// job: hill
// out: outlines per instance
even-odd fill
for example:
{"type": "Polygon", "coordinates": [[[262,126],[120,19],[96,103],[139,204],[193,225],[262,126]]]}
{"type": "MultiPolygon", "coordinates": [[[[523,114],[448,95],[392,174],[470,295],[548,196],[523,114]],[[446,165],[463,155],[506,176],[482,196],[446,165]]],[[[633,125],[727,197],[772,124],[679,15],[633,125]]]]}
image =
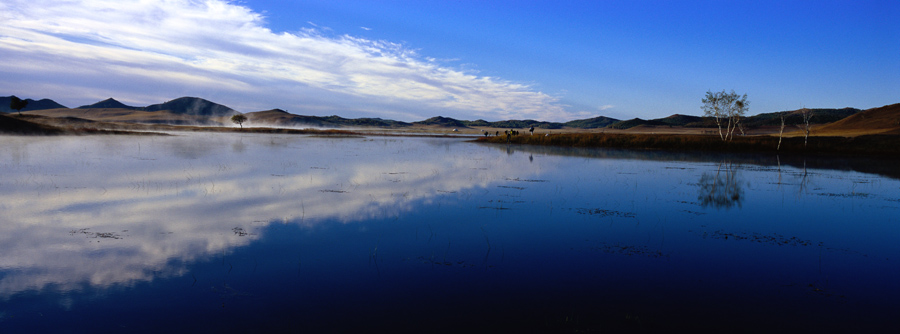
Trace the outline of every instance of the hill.
{"type": "Polygon", "coordinates": [[[229,116],[238,112],[230,108],[201,98],[191,97],[183,97],[160,104],[151,105],[140,109],[146,111],[155,111],[168,110],[175,114],[183,114],[201,116],[211,116],[218,117],[229,116]]]}
{"type": "Polygon", "coordinates": [[[272,109],[272,110],[253,112],[244,114],[248,117],[248,125],[270,125],[290,127],[315,127],[330,128],[353,127],[372,127],[395,128],[410,126],[409,123],[402,122],[377,118],[368,118],[348,119],[337,116],[329,116],[325,117],[315,116],[308,116],[292,114],[280,109],[272,109]]]}
{"type": "Polygon", "coordinates": [[[616,122],[607,126],[608,128],[619,129],[627,129],[639,126],[661,126],[670,125],[663,122],[656,120],[645,120],[638,118],[634,118],[634,119],[616,122]]]}
{"type": "Polygon", "coordinates": [[[413,122],[413,124],[435,126],[444,127],[459,128],[463,128],[467,127],[464,122],[451,118],[439,116],[436,116],[423,121],[413,122]]]}
{"type": "Polygon", "coordinates": [[[600,128],[604,128],[620,120],[603,116],[599,116],[594,118],[579,120],[575,120],[564,123],[564,125],[569,127],[587,129],[600,128]]]}
{"type": "Polygon", "coordinates": [[[491,122],[489,123],[491,127],[498,128],[525,129],[532,127],[544,129],[559,129],[565,126],[561,123],[531,120],[508,120],[504,121],[491,122]]]}
{"type": "Polygon", "coordinates": [[[874,134],[900,134],[900,103],[881,107],[869,109],[852,115],[829,124],[824,125],[814,129],[815,135],[851,135],[874,134]]]}
{"type": "MultiPolygon", "coordinates": [[[[785,124],[790,126],[803,124],[802,113],[803,109],[792,110],[769,113],[764,113],[748,117],[743,120],[743,124],[748,127],[780,126],[780,115],[785,114],[785,124]]],[[[860,112],[860,109],[852,108],[831,109],[825,108],[812,108],[808,110],[813,114],[809,124],[823,124],[835,122],[860,112]]]]}
{"type": "MultiPolygon", "coordinates": [[[[25,111],[40,110],[62,108],[68,108],[52,100],[44,98],[36,101],[32,99],[24,99],[29,102],[26,107],[21,110],[23,112],[25,111]]],[[[17,111],[10,109],[10,104],[12,96],[5,96],[0,98],[0,112],[8,113],[17,111]]]]}
{"type": "Polygon", "coordinates": [[[673,126],[693,126],[700,125],[704,124],[704,117],[685,115],[678,114],[674,114],[665,118],[652,120],[661,124],[673,126]]]}
{"type": "Polygon", "coordinates": [[[89,105],[81,106],[76,109],[101,109],[99,108],[108,109],[119,109],[138,110],[142,108],[136,107],[128,106],[112,98],[111,98],[89,105]]]}

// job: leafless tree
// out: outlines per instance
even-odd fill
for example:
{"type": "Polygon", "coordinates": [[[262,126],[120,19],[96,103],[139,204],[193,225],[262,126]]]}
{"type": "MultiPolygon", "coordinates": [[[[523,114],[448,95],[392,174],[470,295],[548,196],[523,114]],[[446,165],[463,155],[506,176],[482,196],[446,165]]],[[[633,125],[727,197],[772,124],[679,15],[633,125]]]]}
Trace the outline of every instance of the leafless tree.
{"type": "Polygon", "coordinates": [[[804,143],[804,147],[808,146],[807,145],[808,139],[810,132],[810,125],[809,123],[812,116],[812,111],[806,108],[802,108],[800,111],[803,120],[805,133],[804,143]]]}
{"type": "Polygon", "coordinates": [[[747,95],[740,96],[732,90],[729,94],[723,90],[722,92],[715,92],[707,91],[705,99],[702,99],[703,105],[704,116],[710,117],[714,117],[719,130],[720,138],[724,141],[732,140],[734,131],[739,125],[741,118],[747,111],[749,103],[746,99],[747,95]],[[722,125],[726,125],[723,133],[722,125]]]}
{"type": "Polygon", "coordinates": [[[780,125],[779,141],[776,150],[780,150],[780,146],[782,142],[783,135],[785,124],[785,113],[781,111],[780,115],[781,127],[780,125]]]}

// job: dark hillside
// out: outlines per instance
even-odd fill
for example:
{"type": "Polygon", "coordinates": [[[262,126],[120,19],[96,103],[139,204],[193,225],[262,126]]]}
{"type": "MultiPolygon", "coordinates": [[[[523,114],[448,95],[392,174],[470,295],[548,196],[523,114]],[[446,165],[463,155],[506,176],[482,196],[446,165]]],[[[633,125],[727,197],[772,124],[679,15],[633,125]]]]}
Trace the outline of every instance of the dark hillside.
{"type": "Polygon", "coordinates": [[[344,127],[377,127],[392,128],[405,127],[411,125],[408,123],[377,118],[370,118],[348,119],[337,116],[329,116],[325,117],[297,115],[289,113],[280,109],[272,109],[272,110],[253,112],[246,114],[251,122],[257,125],[262,124],[269,124],[281,126],[337,128],[344,127]]]}
{"type": "Polygon", "coordinates": [[[660,119],[650,120],[657,122],[667,125],[674,126],[686,126],[689,124],[700,124],[703,120],[703,118],[698,116],[683,115],[679,114],[675,114],[668,117],[660,119]]]}
{"type": "Polygon", "coordinates": [[[48,135],[63,134],[63,130],[55,127],[31,122],[13,117],[0,114],[0,134],[31,135],[48,135]]]}
{"type": "Polygon", "coordinates": [[[111,98],[89,105],[81,106],[76,109],[124,109],[137,110],[142,108],[136,107],[128,106],[112,98],[111,98]]]}
{"type": "MultiPolygon", "coordinates": [[[[27,106],[21,110],[23,112],[33,110],[42,110],[49,109],[68,108],[52,100],[48,99],[42,99],[36,101],[32,99],[23,99],[28,102],[27,106]]],[[[4,96],[0,98],[0,112],[10,113],[11,112],[15,113],[17,111],[10,109],[10,104],[12,96],[4,96]]]]}
{"type": "MultiPolygon", "coordinates": [[[[785,125],[796,125],[803,124],[802,113],[800,109],[796,110],[759,114],[754,116],[746,117],[743,121],[744,125],[749,127],[772,126],[780,126],[780,114],[785,113],[785,125]]],[[[820,108],[815,109],[809,109],[812,114],[812,118],[810,120],[810,124],[824,124],[838,121],[861,111],[861,110],[853,108],[832,109],[820,108]]]]}
{"type": "Polygon", "coordinates": [[[438,126],[445,127],[449,127],[462,128],[467,126],[461,121],[451,118],[439,116],[436,116],[423,121],[413,122],[413,124],[438,126]]]}
{"type": "Polygon", "coordinates": [[[638,118],[629,120],[616,122],[608,126],[608,128],[619,129],[627,129],[642,125],[655,126],[663,126],[668,124],[655,120],[645,120],[638,118]]]}
{"type": "Polygon", "coordinates": [[[183,114],[203,116],[218,116],[216,117],[228,116],[237,112],[228,107],[199,98],[193,97],[183,97],[160,104],[151,105],[142,109],[146,111],[153,111],[168,110],[176,114],[183,114]]]}
{"type": "Polygon", "coordinates": [[[490,122],[490,126],[497,128],[525,129],[532,127],[544,129],[558,129],[563,127],[563,124],[559,123],[548,122],[532,120],[507,120],[505,121],[490,122]]]}
{"type": "Polygon", "coordinates": [[[588,129],[599,128],[603,128],[621,120],[603,116],[599,116],[594,118],[579,120],[575,120],[564,123],[565,126],[576,128],[588,129]]]}

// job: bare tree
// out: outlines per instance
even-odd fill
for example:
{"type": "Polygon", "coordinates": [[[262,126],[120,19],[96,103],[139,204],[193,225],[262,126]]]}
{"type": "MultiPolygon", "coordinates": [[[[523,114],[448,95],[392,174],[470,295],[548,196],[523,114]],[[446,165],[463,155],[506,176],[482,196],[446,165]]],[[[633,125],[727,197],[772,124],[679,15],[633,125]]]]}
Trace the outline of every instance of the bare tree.
{"type": "Polygon", "coordinates": [[[780,150],[780,146],[782,142],[783,135],[785,124],[785,114],[786,113],[782,112],[778,115],[780,115],[781,127],[780,125],[779,141],[776,150],[780,150]]]}
{"type": "Polygon", "coordinates": [[[248,118],[244,115],[239,113],[237,114],[236,114],[231,117],[231,121],[236,124],[239,124],[242,129],[242,123],[246,121],[247,121],[248,118]]]}
{"type": "Polygon", "coordinates": [[[810,132],[810,125],[809,123],[812,116],[812,111],[806,108],[802,108],[800,111],[803,120],[805,133],[804,143],[804,147],[808,146],[807,145],[808,139],[810,132]]]}
{"type": "Polygon", "coordinates": [[[703,105],[704,116],[710,117],[714,117],[719,130],[720,138],[724,141],[732,140],[733,136],[734,130],[738,128],[741,118],[747,112],[749,103],[747,100],[747,95],[740,96],[733,91],[729,93],[723,91],[714,93],[707,90],[705,99],[702,99],[703,105]],[[725,124],[725,131],[723,132],[722,125],[725,124]]]}

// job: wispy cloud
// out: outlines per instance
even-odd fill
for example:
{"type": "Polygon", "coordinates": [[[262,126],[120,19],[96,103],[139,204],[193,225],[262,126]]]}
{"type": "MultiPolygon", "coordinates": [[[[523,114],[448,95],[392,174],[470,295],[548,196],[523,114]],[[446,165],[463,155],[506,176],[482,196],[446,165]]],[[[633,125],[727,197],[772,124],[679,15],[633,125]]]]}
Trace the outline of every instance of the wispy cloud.
{"type": "Polygon", "coordinates": [[[402,44],[347,35],[327,36],[316,26],[289,33],[275,33],[266,28],[264,16],[250,9],[227,1],[212,0],[200,1],[170,0],[150,1],[88,0],[63,2],[43,0],[13,0],[0,3],[3,23],[0,27],[0,74],[17,80],[0,84],[0,91],[19,91],[52,83],[57,90],[30,93],[53,98],[87,99],[114,96],[135,103],[156,103],[160,101],[145,101],[150,90],[159,92],[159,100],[183,94],[205,97],[247,111],[278,107],[298,112],[348,111],[416,120],[437,114],[490,119],[531,118],[547,120],[572,119],[555,97],[538,91],[528,85],[448,67],[402,44]],[[67,92],[92,92],[94,96],[69,96],[67,92]]]}

